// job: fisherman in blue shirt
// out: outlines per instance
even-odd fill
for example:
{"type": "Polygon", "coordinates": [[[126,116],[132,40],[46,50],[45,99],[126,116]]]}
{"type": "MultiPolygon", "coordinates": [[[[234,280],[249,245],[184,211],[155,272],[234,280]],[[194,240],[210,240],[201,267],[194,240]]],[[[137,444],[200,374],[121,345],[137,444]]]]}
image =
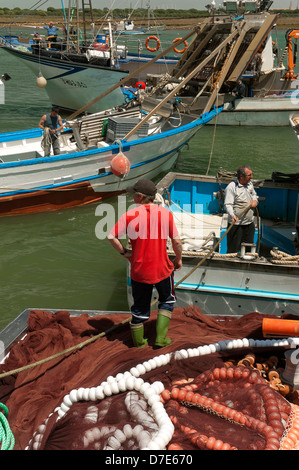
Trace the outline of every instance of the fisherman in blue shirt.
{"type": "Polygon", "coordinates": [[[59,27],[55,26],[54,26],[52,21],[50,21],[48,26],[44,26],[44,30],[45,28],[48,32],[48,35],[46,39],[49,40],[49,39],[54,42],[56,42],[57,38],[57,32],[59,29],[59,27]]]}

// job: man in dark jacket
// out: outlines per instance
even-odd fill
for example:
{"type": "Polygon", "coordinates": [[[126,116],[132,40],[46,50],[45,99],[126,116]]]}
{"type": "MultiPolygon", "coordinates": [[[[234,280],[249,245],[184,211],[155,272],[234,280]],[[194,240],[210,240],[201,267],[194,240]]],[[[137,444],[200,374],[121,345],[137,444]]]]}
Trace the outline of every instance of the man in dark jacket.
{"type": "Polygon", "coordinates": [[[231,103],[233,109],[235,109],[235,102],[237,99],[241,99],[245,97],[246,92],[246,88],[244,84],[241,79],[238,79],[237,83],[233,90],[232,91],[232,95],[234,98],[231,103]]]}

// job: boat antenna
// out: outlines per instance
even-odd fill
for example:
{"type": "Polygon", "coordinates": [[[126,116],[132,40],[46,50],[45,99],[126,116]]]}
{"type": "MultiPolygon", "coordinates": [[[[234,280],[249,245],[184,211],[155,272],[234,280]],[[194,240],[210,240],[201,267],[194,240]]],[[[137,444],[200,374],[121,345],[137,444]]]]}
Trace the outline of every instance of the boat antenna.
{"type": "Polygon", "coordinates": [[[66,21],[66,15],[65,11],[64,4],[63,0],[61,0],[62,7],[64,19],[65,23],[66,21]]]}

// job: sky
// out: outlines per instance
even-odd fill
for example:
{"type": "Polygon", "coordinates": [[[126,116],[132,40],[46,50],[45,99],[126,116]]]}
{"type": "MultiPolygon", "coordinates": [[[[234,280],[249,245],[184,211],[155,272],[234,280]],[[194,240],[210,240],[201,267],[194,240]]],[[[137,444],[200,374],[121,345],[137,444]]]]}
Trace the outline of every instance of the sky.
{"type": "MultiPolygon", "coordinates": [[[[206,5],[210,3],[210,0],[184,0],[183,4],[180,0],[151,0],[151,7],[154,8],[158,7],[164,9],[170,8],[185,9],[195,8],[200,10],[204,10],[206,5]]],[[[46,0],[0,0],[0,7],[7,7],[11,9],[18,7],[23,9],[32,7],[35,5],[43,5],[39,9],[45,9],[49,6],[56,8],[61,8],[61,0],[50,0],[46,2],[46,0]]],[[[117,8],[136,8],[141,7],[145,8],[148,0],[93,0],[92,3],[94,8],[112,7],[117,8]]],[[[298,2],[297,0],[274,0],[272,7],[277,9],[282,8],[289,8],[290,4],[296,9],[298,2]]],[[[215,0],[217,6],[221,5],[223,0],[215,0]]],[[[68,0],[64,0],[64,4],[67,8],[68,0]]]]}

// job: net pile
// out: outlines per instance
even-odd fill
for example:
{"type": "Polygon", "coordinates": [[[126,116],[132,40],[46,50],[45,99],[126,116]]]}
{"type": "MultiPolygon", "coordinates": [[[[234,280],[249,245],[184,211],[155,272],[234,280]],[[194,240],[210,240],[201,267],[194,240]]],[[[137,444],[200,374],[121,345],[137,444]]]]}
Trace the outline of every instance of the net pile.
{"type": "MultiPolygon", "coordinates": [[[[97,449],[129,450],[146,449],[223,450],[294,449],[298,447],[299,427],[298,395],[289,390],[284,394],[272,386],[269,373],[275,369],[278,374],[285,366],[284,351],[294,346],[292,339],[276,341],[262,339],[262,320],[265,316],[254,313],[238,319],[206,317],[195,307],[174,310],[169,333],[173,343],[162,350],[154,350],[151,346],[138,350],[132,346],[128,325],[70,355],[2,380],[0,387],[0,401],[5,402],[10,410],[10,425],[16,439],[16,449],[97,449]]],[[[1,371],[10,370],[45,357],[79,343],[86,337],[97,334],[122,320],[122,314],[91,318],[87,315],[71,318],[68,312],[59,312],[55,315],[42,311],[32,311],[29,318],[29,335],[19,344],[15,345],[1,371]]],[[[154,311],[145,329],[150,344],[154,344],[156,313],[154,311]]]]}

